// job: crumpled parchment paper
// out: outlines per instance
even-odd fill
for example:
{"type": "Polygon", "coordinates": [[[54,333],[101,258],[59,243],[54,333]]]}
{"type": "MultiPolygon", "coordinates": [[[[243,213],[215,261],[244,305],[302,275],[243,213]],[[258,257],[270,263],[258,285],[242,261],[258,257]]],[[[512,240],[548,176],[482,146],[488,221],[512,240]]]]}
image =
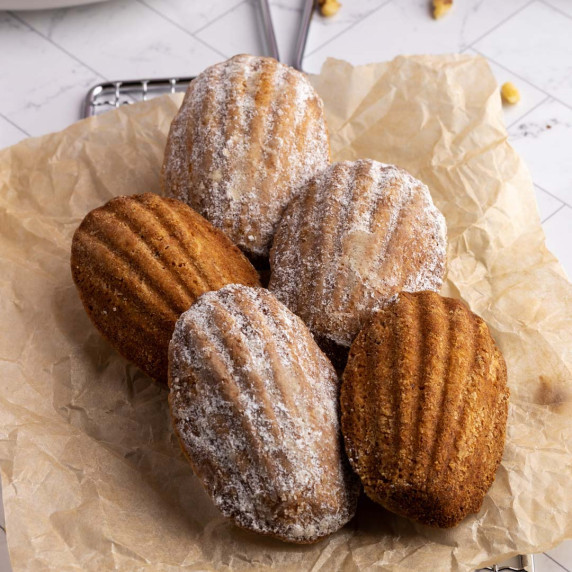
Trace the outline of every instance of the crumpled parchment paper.
{"type": "Polygon", "coordinates": [[[313,82],[325,101],[334,160],[369,157],[406,168],[430,187],[434,200],[447,218],[449,238],[448,278],[442,293],[460,298],[487,321],[506,358],[512,392],[506,450],[495,481],[479,513],[452,530],[434,530],[392,515],[364,500],[355,519],[331,538],[312,546],[289,545],[237,529],[217,513],[182,456],[170,427],[166,392],[117,355],[90,324],[74,288],[69,269],[70,238],[83,216],[115,195],[159,191],[159,171],[169,125],[182,96],[167,96],[77,123],[62,132],[24,141],[0,152],[0,459],[9,547],[14,570],[238,570],[272,568],[287,570],[468,570],[520,552],[539,552],[572,535],[572,288],[556,260],[545,247],[529,173],[507,141],[497,86],[484,59],[463,56],[427,57],[397,57],[393,62],[357,67],[330,59],[313,82]]]}

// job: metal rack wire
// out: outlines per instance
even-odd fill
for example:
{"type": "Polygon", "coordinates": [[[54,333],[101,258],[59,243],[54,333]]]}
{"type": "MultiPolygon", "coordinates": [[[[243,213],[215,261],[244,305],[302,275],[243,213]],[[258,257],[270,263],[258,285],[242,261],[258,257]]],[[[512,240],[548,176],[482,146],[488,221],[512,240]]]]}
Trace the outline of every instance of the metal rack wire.
{"type": "Polygon", "coordinates": [[[193,78],[189,77],[175,78],[130,80],[122,80],[100,83],[91,88],[87,94],[84,102],[83,117],[88,117],[99,114],[124,105],[146,100],[164,94],[185,91],[193,78]]]}
{"type": "Polygon", "coordinates": [[[495,564],[481,569],[475,572],[491,571],[489,572],[535,572],[534,559],[532,555],[518,555],[510,560],[515,561],[499,565],[495,564]]]}

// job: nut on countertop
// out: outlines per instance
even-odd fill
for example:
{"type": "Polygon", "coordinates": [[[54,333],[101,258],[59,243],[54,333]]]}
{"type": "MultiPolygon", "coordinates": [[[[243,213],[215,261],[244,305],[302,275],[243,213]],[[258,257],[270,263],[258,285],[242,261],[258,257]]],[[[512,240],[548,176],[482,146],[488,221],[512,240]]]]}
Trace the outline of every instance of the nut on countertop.
{"type": "Polygon", "coordinates": [[[330,17],[334,15],[340,10],[341,4],[336,0],[323,0],[319,2],[319,7],[321,15],[325,17],[330,17]]]}
{"type": "Polygon", "coordinates": [[[501,94],[503,101],[509,104],[514,104],[520,101],[520,92],[512,82],[505,82],[501,87],[501,94]]]}
{"type": "Polygon", "coordinates": [[[453,4],[453,0],[433,0],[433,15],[434,19],[439,19],[446,15],[451,9],[453,4]]]}

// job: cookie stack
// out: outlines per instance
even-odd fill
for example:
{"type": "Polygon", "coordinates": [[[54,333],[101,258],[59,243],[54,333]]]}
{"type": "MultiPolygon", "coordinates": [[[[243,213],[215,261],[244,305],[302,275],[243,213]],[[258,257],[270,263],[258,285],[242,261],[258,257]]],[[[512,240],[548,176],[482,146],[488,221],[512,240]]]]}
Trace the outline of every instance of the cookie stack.
{"type": "Polygon", "coordinates": [[[402,169],[367,159],[330,164],[327,129],[321,100],[304,75],[269,58],[241,55],[207,69],[191,83],[179,112],[171,125],[161,177],[164,197],[148,193],[117,198],[88,214],[72,238],[71,272],[86,311],[99,331],[126,357],[154,379],[169,386],[169,402],[175,433],[197,477],[221,512],[243,528],[294,543],[312,543],[338,530],[354,516],[360,489],[386,509],[428,525],[450,527],[479,509],[501,458],[504,445],[508,398],[505,363],[485,323],[458,301],[438,296],[446,270],[446,225],[426,186],[402,169]],[[259,280],[269,272],[268,290],[259,280]]]}

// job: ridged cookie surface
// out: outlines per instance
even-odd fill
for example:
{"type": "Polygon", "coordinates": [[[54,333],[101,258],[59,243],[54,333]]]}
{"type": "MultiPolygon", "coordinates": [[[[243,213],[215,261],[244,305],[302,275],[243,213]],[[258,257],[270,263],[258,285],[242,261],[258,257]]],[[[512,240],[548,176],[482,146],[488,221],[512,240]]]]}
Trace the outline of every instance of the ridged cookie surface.
{"type": "Polygon", "coordinates": [[[357,500],[358,484],[344,456],[338,419],[338,380],[333,367],[317,346],[305,325],[265,289],[232,285],[204,295],[178,320],[170,347],[170,404],[175,430],[196,474],[220,511],[239,526],[289,542],[310,543],[336,531],[353,516],[357,500]]]}
{"type": "Polygon", "coordinates": [[[72,275],[87,313],[96,327],[122,355],[158,381],[167,383],[168,345],[177,319],[203,293],[231,283],[258,285],[258,274],[237,247],[220,231],[182,202],[150,194],[116,197],[103,206],[88,213],[75,233],[72,242],[71,265],[72,275]]]}
{"type": "Polygon", "coordinates": [[[278,298],[305,321],[321,346],[333,360],[338,349],[344,353],[373,310],[381,307],[400,291],[439,290],[445,273],[446,251],[446,228],[443,216],[433,204],[429,191],[426,186],[403,170],[371,160],[335,163],[310,181],[299,196],[288,206],[276,232],[270,259],[272,271],[269,288],[278,298]]]}
{"type": "Polygon", "coordinates": [[[244,251],[254,258],[267,256],[275,228],[284,208],[303,183],[329,163],[329,144],[321,99],[303,74],[270,58],[245,55],[240,55],[208,68],[191,83],[179,112],[172,124],[168,139],[162,173],[162,185],[166,194],[186,202],[224,232],[244,251]]]}
{"type": "Polygon", "coordinates": [[[348,456],[369,497],[391,511],[431,526],[453,527],[469,514],[478,512],[487,491],[493,482],[504,448],[509,393],[505,363],[484,321],[457,300],[442,297],[432,291],[412,294],[401,293],[398,299],[374,316],[369,324],[361,331],[352,345],[341,388],[342,427],[348,456]]]}

